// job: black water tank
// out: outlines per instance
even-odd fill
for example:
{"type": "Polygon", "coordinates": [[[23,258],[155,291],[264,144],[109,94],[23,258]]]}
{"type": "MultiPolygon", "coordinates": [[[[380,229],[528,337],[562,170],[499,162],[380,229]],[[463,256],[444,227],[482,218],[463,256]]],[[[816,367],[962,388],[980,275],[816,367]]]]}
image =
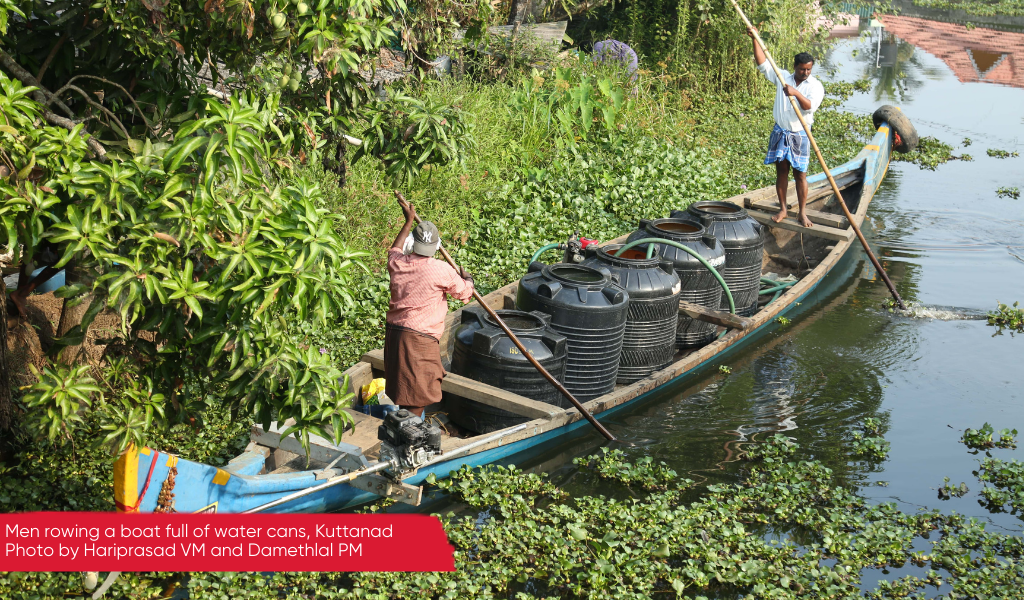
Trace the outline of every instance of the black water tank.
{"type": "MultiPolygon", "coordinates": [[[[491,317],[479,306],[469,306],[463,309],[461,324],[455,333],[451,372],[537,401],[567,407],[569,403],[532,365],[491,317]]],[[[498,310],[496,312],[537,361],[559,382],[563,382],[567,353],[566,337],[548,329],[550,316],[541,312],[531,313],[513,310],[498,310]]],[[[445,394],[445,401],[449,416],[456,424],[479,433],[486,433],[528,421],[528,418],[474,401],[445,394]]]]}
{"type": "MultiPolygon", "coordinates": [[[[641,220],[637,231],[629,235],[628,242],[644,238],[660,238],[675,241],[694,250],[715,269],[721,269],[725,262],[725,250],[721,243],[698,223],[688,219],[641,220]]],[[[721,307],[722,290],[714,275],[690,254],[673,246],[659,244],[657,248],[661,256],[672,261],[681,283],[680,300],[717,310],[721,307]]],[[[713,324],[693,319],[680,314],[676,337],[677,346],[681,348],[693,348],[705,345],[715,339],[716,329],[713,324]]],[[[636,247],[646,251],[646,243],[636,247]]]]}
{"type": "Polygon", "coordinates": [[[562,263],[546,266],[535,272],[540,263],[533,263],[531,271],[519,281],[516,304],[519,309],[529,311],[539,310],[552,316],[550,328],[568,339],[568,353],[564,386],[580,401],[587,401],[612,391],[617,377],[630,298],[624,289],[612,281],[609,271],[562,263]]]}
{"type": "Polygon", "coordinates": [[[618,257],[614,255],[623,245],[615,244],[600,248],[592,247],[587,249],[587,257],[582,264],[586,266],[607,268],[614,278],[629,294],[629,306],[620,362],[616,383],[629,384],[644,378],[668,366],[674,357],[680,290],[680,281],[674,270],[672,261],[660,258],[656,252],[649,260],[645,251],[630,249],[618,257]]]}
{"type": "MultiPolygon", "coordinates": [[[[699,221],[708,232],[717,238],[725,248],[726,257],[725,266],[720,271],[730,289],[738,315],[751,316],[756,312],[762,267],[765,237],[764,226],[750,217],[743,208],[729,202],[715,201],[701,201],[690,205],[686,211],[672,211],[671,218],[688,218],[699,221]]],[[[727,307],[728,303],[723,291],[722,307],[727,307]]]]}

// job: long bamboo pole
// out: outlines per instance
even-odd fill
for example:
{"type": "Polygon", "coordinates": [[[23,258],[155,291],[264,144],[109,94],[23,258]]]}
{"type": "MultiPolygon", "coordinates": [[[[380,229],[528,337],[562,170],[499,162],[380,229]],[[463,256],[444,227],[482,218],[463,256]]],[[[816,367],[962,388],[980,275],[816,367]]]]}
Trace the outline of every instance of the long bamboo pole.
{"type": "MultiPolygon", "coordinates": [[[[788,96],[790,103],[802,126],[829,182],[837,200],[849,222],[875,269],[881,276],[900,309],[906,310],[906,306],[887,274],[871,249],[849,210],[838,186],[835,181],[811,132],[794,97],[788,96]]],[[[781,85],[786,85],[782,74],[757,31],[752,25],[736,0],[730,0],[733,6],[747,27],[753,34],[755,40],[761,48],[781,85]]]]}
{"type": "MultiPolygon", "coordinates": [[[[474,288],[473,296],[480,305],[499,326],[531,364],[550,383],[567,399],[571,402],[582,415],[609,441],[618,441],[615,437],[601,424],[594,417],[577,399],[534,358],[508,326],[484,300],[474,288]]],[[[439,245],[439,249],[442,255],[452,268],[459,272],[459,268],[443,246],[439,245]]],[[[395,194],[403,208],[410,205],[401,193],[395,190],[395,194]]],[[[418,222],[422,221],[413,209],[413,217],[418,222]]]]}

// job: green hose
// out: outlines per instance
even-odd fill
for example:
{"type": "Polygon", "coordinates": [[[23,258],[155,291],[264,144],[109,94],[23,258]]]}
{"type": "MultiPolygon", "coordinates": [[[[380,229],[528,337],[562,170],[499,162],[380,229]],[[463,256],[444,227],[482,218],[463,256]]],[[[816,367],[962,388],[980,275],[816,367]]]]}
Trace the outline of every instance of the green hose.
{"type": "Polygon", "coordinates": [[[621,247],[614,255],[619,257],[624,251],[640,244],[646,243],[651,244],[648,249],[648,257],[652,256],[654,244],[662,244],[672,246],[680,249],[690,254],[699,260],[699,262],[713,274],[725,292],[727,298],[729,303],[730,313],[736,314],[734,301],[730,290],[722,277],[715,268],[710,265],[702,256],[694,250],[684,245],[674,241],[660,238],[643,238],[628,243],[621,247]]]}
{"type": "Polygon", "coordinates": [[[762,290],[759,291],[759,295],[765,295],[781,291],[793,286],[798,282],[786,282],[777,286],[762,290]]]}
{"type": "Polygon", "coordinates": [[[563,244],[559,243],[551,243],[543,246],[534,253],[530,260],[531,264],[539,259],[540,256],[545,252],[552,249],[556,249],[563,244]]]}

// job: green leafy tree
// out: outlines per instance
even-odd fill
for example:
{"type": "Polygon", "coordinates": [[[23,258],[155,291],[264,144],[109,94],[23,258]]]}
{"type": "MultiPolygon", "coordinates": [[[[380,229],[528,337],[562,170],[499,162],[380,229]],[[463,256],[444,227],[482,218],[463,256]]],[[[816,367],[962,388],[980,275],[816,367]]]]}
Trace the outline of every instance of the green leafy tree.
{"type": "MultiPolygon", "coordinates": [[[[72,435],[77,422],[68,412],[99,411],[112,446],[145,443],[148,430],[178,422],[192,422],[212,398],[267,425],[274,418],[295,418],[294,434],[305,443],[310,432],[338,439],[347,417],[341,409],[352,397],[338,369],[317,349],[298,345],[289,334],[288,320],[335,321],[353,304],[352,275],[361,258],[336,233],[339,216],[323,210],[319,186],[294,174],[297,163],[330,159],[326,151],[357,123],[380,112],[360,69],[399,35],[411,40],[426,22],[401,20],[411,12],[402,0],[222,1],[175,3],[159,0],[45,2],[0,0],[0,243],[14,251],[22,282],[10,300],[23,318],[28,294],[63,268],[67,283],[55,293],[66,302],[52,357],[67,365],[42,370],[37,385],[21,400],[31,427],[52,439],[72,435]],[[105,364],[120,356],[132,362],[133,370],[114,394],[95,389],[96,370],[84,369],[77,352],[97,317],[104,310],[118,313],[121,326],[107,337],[105,364]]],[[[456,110],[410,102],[418,130],[387,150],[416,160],[405,172],[416,174],[423,165],[461,160],[468,128],[456,110]],[[452,131],[459,142],[438,144],[452,131]]]]}

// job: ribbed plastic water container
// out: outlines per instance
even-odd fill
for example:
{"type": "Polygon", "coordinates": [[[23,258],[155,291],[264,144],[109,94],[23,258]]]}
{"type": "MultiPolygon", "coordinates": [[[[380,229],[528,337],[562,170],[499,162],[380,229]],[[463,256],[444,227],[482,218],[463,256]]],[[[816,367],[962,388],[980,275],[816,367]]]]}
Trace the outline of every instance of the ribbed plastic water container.
{"type": "Polygon", "coordinates": [[[676,346],[675,342],[681,286],[672,261],[660,258],[656,251],[652,258],[647,258],[646,251],[628,249],[620,256],[614,255],[623,245],[613,244],[600,248],[590,247],[582,265],[608,269],[616,282],[626,290],[629,296],[629,307],[617,380],[618,384],[629,384],[644,378],[668,366],[674,357],[676,346]]]}
{"type": "MultiPolygon", "coordinates": [[[[724,268],[720,271],[731,291],[738,315],[751,316],[757,311],[758,293],[760,286],[765,238],[764,226],[749,216],[746,210],[732,203],[719,201],[701,201],[690,205],[686,211],[672,211],[671,218],[689,218],[698,222],[722,243],[726,256],[724,268]]],[[[723,295],[722,305],[727,307],[727,301],[723,295]]]]}
{"type": "MultiPolygon", "coordinates": [[[[542,267],[539,271],[540,263],[533,263],[530,272],[519,281],[515,306],[524,311],[540,311],[551,315],[550,329],[567,337],[568,349],[564,385],[579,401],[586,401],[613,391],[620,361],[629,305],[629,297],[625,289],[613,282],[609,270],[561,263],[542,267]]],[[[567,401],[562,406],[569,407],[567,401]]]]}
{"type": "MultiPolygon", "coordinates": [[[[689,219],[666,218],[653,220],[640,220],[638,230],[629,235],[628,242],[646,238],[660,238],[674,241],[693,249],[713,267],[718,270],[725,265],[725,251],[723,245],[713,236],[707,233],[703,226],[689,219]]],[[[722,290],[714,276],[699,260],[688,253],[673,246],[657,244],[659,255],[672,261],[681,284],[680,300],[716,310],[721,308],[722,290]]],[[[676,343],[679,348],[696,348],[706,345],[715,339],[715,325],[680,314],[676,336],[676,343]]],[[[635,247],[646,252],[646,243],[635,247]]]]}
{"type": "MultiPolygon", "coordinates": [[[[451,372],[537,401],[565,407],[569,402],[542,376],[492,318],[480,306],[470,306],[463,309],[461,323],[455,334],[452,358],[451,372]]],[[[559,382],[563,382],[567,355],[567,338],[548,327],[551,318],[547,313],[510,310],[495,311],[537,361],[559,382]]],[[[456,424],[473,431],[484,433],[525,422],[530,419],[468,399],[446,395],[449,416],[456,424]]]]}

